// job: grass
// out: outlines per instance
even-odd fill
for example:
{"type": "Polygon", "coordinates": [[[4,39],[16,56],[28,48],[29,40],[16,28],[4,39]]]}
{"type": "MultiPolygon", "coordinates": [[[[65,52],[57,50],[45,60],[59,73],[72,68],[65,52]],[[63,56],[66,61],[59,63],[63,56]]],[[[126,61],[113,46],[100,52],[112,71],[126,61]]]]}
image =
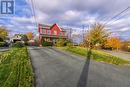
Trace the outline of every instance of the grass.
{"type": "MultiPolygon", "coordinates": [[[[130,61],[122,59],[118,57],[112,55],[105,52],[100,51],[96,50],[92,50],[92,59],[99,62],[103,62],[111,64],[120,65],[129,65],[130,63],[130,61]]],[[[76,47],[67,48],[69,47],[62,47],[64,48],[60,48],[60,49],[74,53],[82,56],[87,56],[87,49],[86,48],[76,47]]]]}
{"type": "Polygon", "coordinates": [[[24,48],[12,48],[8,51],[6,52],[2,52],[4,53],[0,54],[0,87],[33,87],[33,73],[31,64],[30,59],[28,55],[28,52],[26,47],[22,47],[24,48]]]}

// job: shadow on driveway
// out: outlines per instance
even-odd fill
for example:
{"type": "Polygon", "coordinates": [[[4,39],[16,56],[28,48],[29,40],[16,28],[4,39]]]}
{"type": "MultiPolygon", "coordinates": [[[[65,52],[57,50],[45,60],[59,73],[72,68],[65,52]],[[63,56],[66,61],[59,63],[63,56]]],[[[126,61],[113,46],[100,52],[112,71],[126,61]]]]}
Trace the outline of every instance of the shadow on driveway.
{"type": "Polygon", "coordinates": [[[88,79],[89,68],[91,56],[91,50],[89,50],[87,54],[87,56],[85,64],[81,73],[80,78],[78,82],[77,87],[87,87],[87,83],[88,79]]]}

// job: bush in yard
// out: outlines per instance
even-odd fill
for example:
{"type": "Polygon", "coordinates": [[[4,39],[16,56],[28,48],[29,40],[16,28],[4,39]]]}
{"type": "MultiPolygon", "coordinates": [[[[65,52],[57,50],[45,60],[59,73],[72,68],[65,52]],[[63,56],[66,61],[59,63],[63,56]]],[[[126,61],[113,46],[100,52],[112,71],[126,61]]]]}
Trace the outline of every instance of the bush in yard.
{"type": "Polygon", "coordinates": [[[62,39],[60,39],[56,42],[56,46],[59,47],[60,47],[64,46],[65,42],[65,40],[61,38],[62,39]]]}
{"type": "Polygon", "coordinates": [[[56,46],[59,47],[67,46],[68,43],[71,43],[71,41],[63,39],[64,38],[60,38],[56,43],[56,46]]]}
{"type": "Polygon", "coordinates": [[[67,47],[70,48],[74,47],[73,46],[73,44],[71,43],[67,43],[67,47]]]}
{"type": "Polygon", "coordinates": [[[126,51],[130,52],[130,41],[126,41],[122,43],[122,48],[120,48],[124,51],[126,51]]]}
{"type": "Polygon", "coordinates": [[[20,42],[15,42],[17,43],[13,43],[11,47],[14,47],[21,48],[25,46],[24,43],[20,42]]]}
{"type": "Polygon", "coordinates": [[[6,42],[0,42],[0,47],[4,47],[5,43],[6,42]]]}
{"type": "Polygon", "coordinates": [[[42,46],[52,46],[54,44],[52,42],[48,42],[44,41],[43,43],[42,41],[42,46]]]}

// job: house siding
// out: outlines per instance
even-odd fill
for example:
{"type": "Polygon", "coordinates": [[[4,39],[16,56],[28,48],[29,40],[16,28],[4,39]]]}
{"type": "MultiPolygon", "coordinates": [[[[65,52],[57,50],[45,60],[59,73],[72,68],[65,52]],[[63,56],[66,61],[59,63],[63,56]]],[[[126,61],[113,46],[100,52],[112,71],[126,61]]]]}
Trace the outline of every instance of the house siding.
{"type": "MultiPolygon", "coordinates": [[[[39,31],[38,29],[39,34],[42,39],[41,40],[43,40],[51,42],[58,40],[56,39],[62,38],[67,39],[67,35],[66,33],[65,35],[66,31],[64,31],[56,24],[55,23],[52,27],[51,25],[49,29],[47,25],[47,27],[43,25],[39,24],[39,29],[38,27],[39,31]]],[[[43,41],[39,41],[41,42],[43,41]]]]}

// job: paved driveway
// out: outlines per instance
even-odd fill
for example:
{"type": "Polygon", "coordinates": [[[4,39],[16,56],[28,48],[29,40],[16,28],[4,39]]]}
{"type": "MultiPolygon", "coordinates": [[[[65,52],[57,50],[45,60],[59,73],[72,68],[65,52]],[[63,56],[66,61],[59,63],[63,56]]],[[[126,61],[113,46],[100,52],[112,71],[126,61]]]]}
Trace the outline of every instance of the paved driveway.
{"type": "Polygon", "coordinates": [[[69,53],[58,51],[57,49],[51,48],[46,48],[30,47],[29,49],[33,65],[35,70],[36,82],[36,87],[130,87],[130,69],[129,67],[125,67],[112,65],[90,61],[90,65],[89,62],[84,59],[86,58],[82,58],[79,56],[74,55],[69,53]]]}

